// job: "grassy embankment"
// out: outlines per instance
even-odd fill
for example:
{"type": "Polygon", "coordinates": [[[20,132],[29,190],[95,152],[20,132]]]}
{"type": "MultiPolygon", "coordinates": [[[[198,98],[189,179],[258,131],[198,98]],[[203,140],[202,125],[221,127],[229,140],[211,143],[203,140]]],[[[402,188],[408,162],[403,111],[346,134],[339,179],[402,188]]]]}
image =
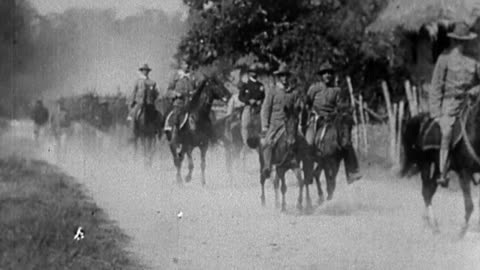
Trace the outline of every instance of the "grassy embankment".
{"type": "Polygon", "coordinates": [[[70,177],[44,162],[23,160],[15,158],[0,161],[0,269],[138,269],[143,268],[133,256],[126,249],[129,239],[106,215],[91,199],[86,196],[81,186],[70,177]],[[79,226],[84,227],[85,239],[78,241],[73,240],[79,226]]]}

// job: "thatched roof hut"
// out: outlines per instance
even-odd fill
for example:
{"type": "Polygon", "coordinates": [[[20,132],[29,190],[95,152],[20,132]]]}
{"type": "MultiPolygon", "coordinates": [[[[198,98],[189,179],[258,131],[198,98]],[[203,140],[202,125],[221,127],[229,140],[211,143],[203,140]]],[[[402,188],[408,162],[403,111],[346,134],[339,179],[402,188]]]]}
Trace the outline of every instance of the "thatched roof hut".
{"type": "MultiPolygon", "coordinates": [[[[397,53],[402,52],[404,63],[409,70],[414,84],[427,87],[430,82],[435,62],[440,53],[449,46],[449,40],[446,35],[452,27],[454,22],[460,21],[464,21],[471,25],[474,31],[480,34],[480,0],[390,0],[386,8],[381,12],[376,21],[367,28],[367,32],[386,33],[392,34],[399,42],[397,53]]],[[[472,42],[473,51],[480,57],[480,38],[472,42]]]]}
{"type": "Polygon", "coordinates": [[[447,25],[453,22],[462,20],[473,26],[480,14],[480,0],[391,0],[387,6],[374,23],[368,27],[368,31],[379,32],[391,31],[397,28],[406,31],[419,31],[422,27],[427,26],[433,27],[434,24],[447,25]]]}

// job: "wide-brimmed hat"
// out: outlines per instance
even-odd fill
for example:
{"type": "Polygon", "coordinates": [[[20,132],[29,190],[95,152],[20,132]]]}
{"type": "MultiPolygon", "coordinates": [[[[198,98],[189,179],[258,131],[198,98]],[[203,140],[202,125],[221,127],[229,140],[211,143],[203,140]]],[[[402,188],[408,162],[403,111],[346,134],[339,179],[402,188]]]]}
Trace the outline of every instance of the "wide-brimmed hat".
{"type": "Polygon", "coordinates": [[[458,22],[454,24],[453,31],[447,34],[447,36],[453,39],[460,40],[472,40],[478,37],[476,33],[470,31],[470,28],[468,24],[464,22],[458,22]]]}
{"type": "Polygon", "coordinates": [[[140,71],[144,70],[149,71],[153,70],[147,65],[149,64],[145,64],[139,68],[140,71]]]}
{"type": "Polygon", "coordinates": [[[256,73],[259,69],[258,65],[256,64],[252,64],[247,67],[247,72],[251,72],[256,73]]]}
{"type": "Polygon", "coordinates": [[[320,75],[325,73],[329,71],[332,72],[334,71],[334,69],[332,65],[329,61],[326,61],[326,62],[322,64],[317,72],[319,75],[320,73],[320,75]]]}
{"type": "Polygon", "coordinates": [[[291,72],[286,64],[281,64],[278,69],[274,72],[274,75],[279,76],[280,76],[287,75],[285,76],[291,75],[291,72]]]}

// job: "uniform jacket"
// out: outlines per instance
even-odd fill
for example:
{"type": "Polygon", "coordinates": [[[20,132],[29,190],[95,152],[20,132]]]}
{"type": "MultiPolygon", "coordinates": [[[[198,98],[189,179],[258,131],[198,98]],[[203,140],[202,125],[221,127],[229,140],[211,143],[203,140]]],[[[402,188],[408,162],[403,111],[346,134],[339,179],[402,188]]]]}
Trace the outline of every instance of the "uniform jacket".
{"type": "Polygon", "coordinates": [[[251,99],[262,102],[264,100],[265,96],[265,89],[262,83],[252,78],[249,78],[248,82],[245,83],[241,82],[239,86],[239,100],[244,103],[250,105],[252,105],[247,103],[251,99]]]}
{"type": "Polygon", "coordinates": [[[204,78],[201,74],[197,74],[185,73],[182,71],[178,71],[174,76],[170,83],[168,88],[167,97],[174,100],[174,105],[178,106],[184,104],[186,98],[192,95],[192,94],[200,84],[204,78]]]}
{"type": "Polygon", "coordinates": [[[285,115],[284,110],[285,106],[289,106],[294,104],[298,100],[298,96],[297,91],[291,89],[287,89],[281,84],[277,82],[275,89],[268,92],[264,101],[261,112],[261,116],[262,130],[269,130],[268,133],[272,132],[280,127],[284,125],[285,115]]]}
{"type": "Polygon", "coordinates": [[[132,100],[132,105],[140,106],[144,104],[154,105],[156,100],[159,95],[159,93],[156,82],[148,78],[139,78],[135,83],[133,88],[133,92],[131,100],[132,100]]]}
{"type": "Polygon", "coordinates": [[[451,50],[439,56],[432,77],[432,87],[430,95],[431,113],[433,117],[438,117],[445,114],[449,116],[457,116],[465,99],[465,93],[469,92],[477,95],[480,90],[480,65],[478,61],[468,56],[463,55],[457,50],[451,50]]]}
{"type": "Polygon", "coordinates": [[[312,85],[309,89],[307,93],[307,103],[311,104],[315,112],[320,116],[327,116],[335,110],[336,106],[340,104],[341,100],[341,92],[340,88],[336,87],[327,87],[325,83],[320,82],[312,85]]]}

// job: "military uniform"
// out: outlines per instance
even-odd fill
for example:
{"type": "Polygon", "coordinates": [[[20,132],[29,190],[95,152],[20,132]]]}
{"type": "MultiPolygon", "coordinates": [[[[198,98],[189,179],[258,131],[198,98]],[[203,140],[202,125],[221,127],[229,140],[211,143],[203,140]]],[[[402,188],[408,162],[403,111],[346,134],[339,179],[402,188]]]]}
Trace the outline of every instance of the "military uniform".
{"type": "MultiPolygon", "coordinates": [[[[312,150],[314,150],[315,138],[319,130],[318,122],[323,122],[334,113],[338,106],[341,106],[343,97],[341,89],[338,87],[328,87],[325,81],[321,81],[313,84],[309,89],[307,93],[307,104],[311,107],[312,111],[305,135],[307,143],[310,145],[312,150]]],[[[347,182],[352,183],[360,178],[359,167],[358,160],[351,141],[349,141],[342,151],[345,165],[345,169],[347,176],[347,182]]],[[[333,66],[328,62],[320,67],[319,73],[320,75],[328,71],[333,72],[333,66]]]]}
{"type": "Polygon", "coordinates": [[[239,92],[238,99],[246,106],[244,106],[241,118],[241,134],[245,144],[248,137],[249,137],[248,130],[248,126],[251,121],[252,114],[258,113],[265,98],[265,89],[262,83],[258,81],[254,78],[250,77],[246,83],[240,83],[239,88],[239,92]]]}
{"type": "MultiPolygon", "coordinates": [[[[159,95],[159,91],[156,82],[147,77],[142,75],[141,78],[137,79],[135,82],[133,89],[130,106],[131,110],[130,117],[135,120],[144,105],[150,106],[154,106],[157,99],[159,95]]],[[[147,66],[149,65],[145,65],[139,69],[142,70],[146,70],[150,71],[151,69],[147,66]]]]}
{"type": "Polygon", "coordinates": [[[194,93],[200,81],[204,79],[203,75],[198,74],[194,75],[190,73],[187,73],[182,70],[179,70],[171,81],[167,92],[167,96],[171,101],[173,105],[173,109],[169,117],[169,121],[166,124],[165,130],[170,130],[175,127],[174,133],[175,131],[174,137],[176,134],[176,132],[179,127],[181,121],[180,117],[184,111],[187,104],[189,100],[194,93]]]}
{"type": "MultiPolygon", "coordinates": [[[[453,124],[467,101],[467,94],[477,95],[480,90],[480,63],[473,58],[464,54],[459,48],[455,47],[439,56],[432,77],[432,89],[430,97],[431,107],[431,116],[436,119],[440,126],[442,135],[440,154],[440,167],[441,175],[437,182],[445,186],[449,183],[446,178],[447,170],[447,162],[453,124]]],[[[465,23],[457,23],[454,28],[454,32],[447,34],[450,38],[458,40],[470,40],[476,38],[476,34],[470,33],[469,28],[465,23]]]]}
{"type": "MultiPolygon", "coordinates": [[[[293,88],[283,84],[281,82],[277,82],[274,89],[268,92],[263,103],[261,111],[261,119],[262,131],[264,137],[263,146],[263,153],[265,164],[263,173],[265,177],[269,177],[271,167],[272,151],[274,146],[283,133],[284,132],[285,118],[285,107],[291,107],[297,104],[299,97],[298,92],[293,89],[293,88]]],[[[276,75],[290,75],[289,71],[285,68],[276,72],[276,75]]]]}

